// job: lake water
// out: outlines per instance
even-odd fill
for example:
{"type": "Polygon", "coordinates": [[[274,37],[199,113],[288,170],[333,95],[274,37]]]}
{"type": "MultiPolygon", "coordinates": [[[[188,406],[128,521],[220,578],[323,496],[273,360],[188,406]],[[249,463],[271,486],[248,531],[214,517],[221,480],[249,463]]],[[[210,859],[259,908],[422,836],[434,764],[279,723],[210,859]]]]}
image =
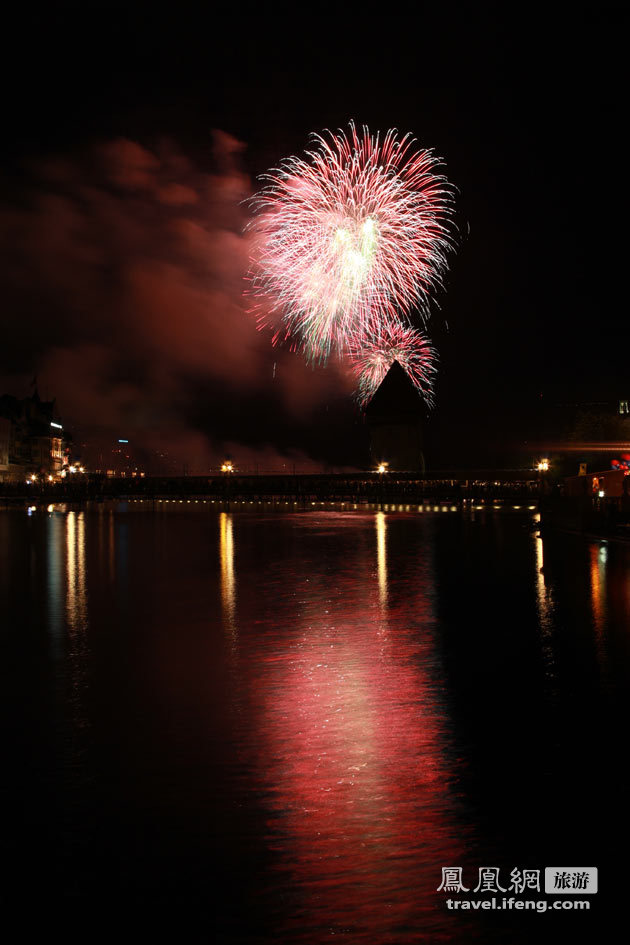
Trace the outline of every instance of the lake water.
{"type": "Polygon", "coordinates": [[[226,510],[212,502],[99,504],[0,510],[0,573],[4,720],[4,860],[11,868],[4,901],[28,922],[47,921],[92,942],[107,929],[153,933],[174,924],[183,941],[285,943],[514,943],[574,938],[576,927],[604,928],[625,890],[627,813],[626,766],[630,662],[630,546],[557,533],[539,537],[535,511],[400,507],[377,509],[243,505],[226,510]],[[447,910],[441,869],[460,866],[465,887],[475,890],[481,867],[499,867],[499,885],[509,887],[511,870],[560,866],[599,866],[600,889],[588,914],[447,910]]]}

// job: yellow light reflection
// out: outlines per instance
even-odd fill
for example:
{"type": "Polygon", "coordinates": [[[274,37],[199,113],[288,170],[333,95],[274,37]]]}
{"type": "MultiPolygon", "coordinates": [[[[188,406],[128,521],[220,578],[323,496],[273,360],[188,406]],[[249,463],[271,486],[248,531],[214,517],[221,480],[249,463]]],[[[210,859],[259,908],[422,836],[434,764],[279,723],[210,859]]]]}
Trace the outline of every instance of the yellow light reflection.
{"type": "Polygon", "coordinates": [[[541,645],[545,667],[545,674],[550,681],[556,676],[555,659],[553,648],[553,629],[552,602],[549,591],[545,581],[544,568],[544,557],[543,540],[541,536],[534,533],[535,554],[536,558],[537,607],[539,620],[541,645]]]}
{"type": "Polygon", "coordinates": [[[225,621],[235,642],[236,626],[235,617],[236,595],[236,586],[234,564],[233,520],[231,513],[221,512],[219,518],[219,545],[221,576],[221,592],[222,608],[225,621]]]}
{"type": "Polygon", "coordinates": [[[379,601],[381,608],[385,608],[387,604],[388,589],[387,588],[387,551],[386,547],[387,535],[387,523],[385,514],[382,512],[377,512],[375,522],[376,522],[377,544],[377,567],[379,590],[379,601]]]}
{"type": "Polygon", "coordinates": [[[67,574],[66,609],[68,624],[71,632],[83,629],[87,618],[87,594],[85,542],[85,513],[69,511],[66,518],[66,552],[67,574]]]}

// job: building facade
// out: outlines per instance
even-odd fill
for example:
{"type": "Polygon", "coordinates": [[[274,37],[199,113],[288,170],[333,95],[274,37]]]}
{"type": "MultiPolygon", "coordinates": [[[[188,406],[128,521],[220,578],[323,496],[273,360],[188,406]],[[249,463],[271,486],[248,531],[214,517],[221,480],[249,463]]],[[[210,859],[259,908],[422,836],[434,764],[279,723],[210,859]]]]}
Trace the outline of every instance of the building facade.
{"type": "Polygon", "coordinates": [[[67,447],[62,421],[57,413],[55,401],[42,401],[36,389],[32,396],[20,399],[8,394],[0,396],[0,478],[4,480],[16,480],[35,477],[60,477],[63,468],[67,447]]]}

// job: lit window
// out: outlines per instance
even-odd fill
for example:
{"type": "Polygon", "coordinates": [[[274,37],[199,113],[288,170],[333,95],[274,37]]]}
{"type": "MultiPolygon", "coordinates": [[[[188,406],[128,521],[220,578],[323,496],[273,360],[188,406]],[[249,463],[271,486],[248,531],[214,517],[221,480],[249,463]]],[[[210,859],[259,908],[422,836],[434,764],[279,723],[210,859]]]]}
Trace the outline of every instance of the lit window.
{"type": "Polygon", "coordinates": [[[630,414],[630,402],[627,400],[619,400],[619,415],[626,415],[630,414]]]}

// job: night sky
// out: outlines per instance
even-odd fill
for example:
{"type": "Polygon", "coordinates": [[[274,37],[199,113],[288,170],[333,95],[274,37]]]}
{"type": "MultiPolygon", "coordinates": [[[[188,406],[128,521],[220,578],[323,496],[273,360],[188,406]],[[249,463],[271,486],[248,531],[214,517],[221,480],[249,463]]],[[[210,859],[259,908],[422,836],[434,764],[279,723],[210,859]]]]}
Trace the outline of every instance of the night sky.
{"type": "Polygon", "coordinates": [[[248,260],[245,201],[263,170],[307,146],[309,132],[356,123],[410,132],[444,159],[446,173],[457,188],[458,246],[429,327],[441,360],[435,407],[426,426],[430,466],[465,465],[499,460],[503,450],[536,434],[531,425],[542,402],[628,397],[628,320],[622,291],[625,175],[624,31],[621,4],[590,6],[588,17],[570,7],[554,12],[553,5],[419,4],[368,14],[366,6],[265,6],[252,15],[240,4],[230,20],[224,5],[58,4],[5,13],[2,70],[5,175],[0,192],[1,283],[5,324],[0,355],[0,389],[24,397],[35,374],[41,395],[55,396],[66,425],[99,450],[120,435],[198,471],[229,452],[242,466],[276,467],[283,462],[354,466],[367,462],[365,427],[351,397],[351,383],[338,364],[313,370],[287,350],[272,349],[268,335],[257,332],[241,295],[248,260]]]}

